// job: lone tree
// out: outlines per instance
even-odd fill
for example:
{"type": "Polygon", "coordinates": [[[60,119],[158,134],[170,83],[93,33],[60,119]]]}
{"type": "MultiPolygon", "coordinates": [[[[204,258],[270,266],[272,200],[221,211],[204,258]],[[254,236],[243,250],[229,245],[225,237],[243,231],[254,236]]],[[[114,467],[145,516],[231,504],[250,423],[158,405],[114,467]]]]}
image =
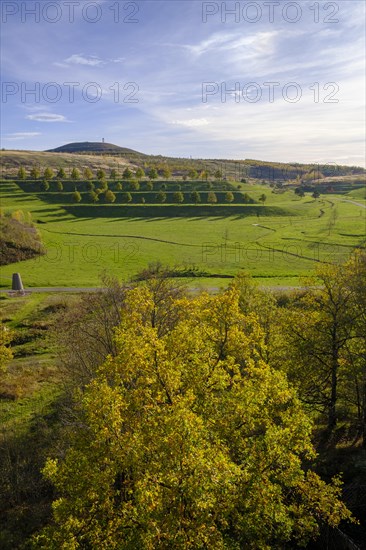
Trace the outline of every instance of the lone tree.
{"type": "Polygon", "coordinates": [[[81,202],[82,198],[80,192],[76,190],[72,193],[72,201],[76,203],[77,203],[81,202]]]}
{"type": "Polygon", "coordinates": [[[30,173],[30,177],[33,179],[38,179],[40,176],[40,171],[38,167],[34,166],[31,170],[30,173]]]}
{"type": "Polygon", "coordinates": [[[194,169],[190,169],[188,173],[188,177],[192,180],[197,180],[199,176],[197,171],[194,169]]]}
{"type": "Polygon", "coordinates": [[[98,169],[97,172],[97,178],[100,182],[101,181],[106,179],[106,174],[105,170],[101,169],[98,169]]]}
{"type": "Polygon", "coordinates": [[[53,178],[54,177],[54,173],[52,169],[49,167],[47,167],[44,171],[44,178],[48,180],[53,178]]]}
{"type": "Polygon", "coordinates": [[[50,189],[50,185],[48,181],[47,180],[43,180],[40,185],[42,191],[48,191],[50,189]]]}
{"type": "Polygon", "coordinates": [[[200,192],[194,191],[190,194],[190,198],[193,203],[197,204],[201,202],[201,197],[199,193],[200,192]]]}
{"type": "Polygon", "coordinates": [[[71,172],[71,179],[74,180],[79,180],[80,178],[80,173],[78,169],[74,167],[71,172]]]}
{"type": "Polygon", "coordinates": [[[127,167],[123,172],[122,174],[122,178],[125,180],[129,180],[132,179],[133,175],[132,171],[127,167]]]}
{"type": "Polygon", "coordinates": [[[182,192],[178,191],[173,193],[173,202],[176,203],[183,203],[184,201],[184,196],[182,192]]]}
{"type": "Polygon", "coordinates": [[[64,179],[66,179],[67,175],[66,177],[66,173],[64,169],[65,168],[60,167],[57,173],[57,178],[64,179]]]}
{"type": "Polygon", "coordinates": [[[99,194],[97,193],[93,190],[89,193],[89,196],[90,200],[94,203],[98,202],[99,198],[99,194]]]}
{"type": "Polygon", "coordinates": [[[105,193],[104,198],[105,196],[105,201],[108,203],[114,203],[116,199],[116,195],[110,190],[107,190],[105,193]]]}
{"type": "Polygon", "coordinates": [[[148,173],[149,178],[152,180],[154,180],[158,178],[158,173],[156,169],[157,168],[151,168],[148,173]]]}
{"type": "Polygon", "coordinates": [[[18,178],[23,180],[26,179],[26,172],[24,167],[22,166],[21,166],[18,171],[18,178]]]}
{"type": "Polygon", "coordinates": [[[131,193],[127,192],[126,192],[122,194],[121,201],[124,203],[130,203],[132,201],[132,197],[131,193]]]}
{"type": "Polygon", "coordinates": [[[261,194],[260,198],[259,196],[259,201],[262,202],[263,205],[265,203],[267,198],[265,194],[261,194]]]}
{"type": "Polygon", "coordinates": [[[217,203],[217,197],[215,193],[211,191],[211,192],[208,193],[207,197],[207,201],[209,204],[213,204],[217,203]]]}
{"type": "Polygon", "coordinates": [[[57,180],[56,183],[56,187],[57,191],[61,191],[60,192],[64,190],[63,184],[61,180],[57,180]]]}
{"type": "Polygon", "coordinates": [[[140,167],[136,170],[135,177],[140,180],[141,179],[144,177],[145,177],[145,173],[143,169],[140,167]]]}
{"type": "Polygon", "coordinates": [[[225,202],[230,203],[232,203],[234,200],[234,194],[230,191],[225,194],[225,202]]]}
{"type": "Polygon", "coordinates": [[[164,203],[166,200],[167,196],[165,192],[163,191],[159,191],[156,196],[156,200],[160,203],[164,203]]]}
{"type": "Polygon", "coordinates": [[[94,179],[93,178],[93,173],[89,167],[87,167],[86,169],[85,167],[84,174],[84,178],[88,180],[94,179]]]}
{"type": "Polygon", "coordinates": [[[74,429],[69,431],[70,444],[61,458],[48,460],[42,473],[56,488],[57,499],[53,503],[54,522],[35,538],[36,547],[47,550],[95,548],[136,549],[240,549],[289,548],[306,545],[310,538],[318,533],[320,524],[336,525],[351,515],[341,501],[339,483],[326,484],[311,468],[302,466],[303,459],[311,460],[315,455],[311,442],[311,424],[291,386],[282,372],[270,368],[263,360],[264,334],[255,316],[242,314],[239,304],[239,294],[235,288],[219,296],[204,295],[193,299],[170,300],[174,314],[164,326],[161,319],[167,319],[167,298],[156,303],[151,284],[126,291],[121,322],[115,334],[117,349],[98,370],[93,380],[81,395],[74,429]]]}

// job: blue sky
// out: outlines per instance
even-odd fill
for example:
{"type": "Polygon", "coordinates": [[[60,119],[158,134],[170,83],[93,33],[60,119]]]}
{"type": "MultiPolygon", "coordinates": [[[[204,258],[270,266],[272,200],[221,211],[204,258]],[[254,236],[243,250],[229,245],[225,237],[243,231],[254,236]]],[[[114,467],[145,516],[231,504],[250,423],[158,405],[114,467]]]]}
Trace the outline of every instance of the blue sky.
{"type": "Polygon", "coordinates": [[[267,160],[365,165],[365,65],[365,2],[356,0],[329,2],[300,1],[254,2],[202,2],[198,0],[90,1],[2,1],[2,121],[1,126],[2,148],[42,150],[75,141],[106,141],[151,154],[199,158],[251,158],[267,160]]]}

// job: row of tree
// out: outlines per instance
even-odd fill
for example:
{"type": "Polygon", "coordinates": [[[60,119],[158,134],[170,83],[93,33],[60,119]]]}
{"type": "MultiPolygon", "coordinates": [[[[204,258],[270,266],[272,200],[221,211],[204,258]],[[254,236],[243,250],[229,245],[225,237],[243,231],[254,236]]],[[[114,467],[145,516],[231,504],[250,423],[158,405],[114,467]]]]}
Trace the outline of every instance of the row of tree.
{"type": "MultiPolygon", "coordinates": [[[[46,167],[42,173],[38,166],[33,166],[30,170],[28,175],[25,168],[21,166],[18,171],[18,179],[25,180],[28,176],[32,179],[38,179],[42,177],[49,180],[55,177],[62,179],[70,179],[76,181],[83,177],[88,180],[95,178],[95,176],[91,169],[87,167],[81,173],[78,168],[74,167],[71,169],[68,176],[64,168],[59,168],[55,175],[53,168],[46,167]]],[[[108,179],[115,180],[121,177],[125,180],[135,179],[140,180],[145,177],[154,180],[159,178],[168,179],[173,175],[168,166],[158,171],[154,166],[145,170],[139,166],[134,172],[127,166],[120,174],[117,169],[111,169],[108,179]]],[[[206,170],[202,170],[199,174],[195,169],[190,169],[182,176],[186,179],[197,180],[197,179],[206,180],[210,177],[210,173],[206,170]]],[[[107,179],[107,172],[103,169],[97,169],[96,174],[97,180],[103,180],[107,179]]],[[[214,179],[222,179],[222,171],[216,170],[213,175],[214,179]]]]}
{"type": "MultiPolygon", "coordinates": [[[[215,204],[220,202],[215,192],[208,192],[205,200],[204,200],[201,193],[194,191],[187,196],[180,191],[176,191],[170,195],[161,190],[155,196],[155,201],[160,204],[165,203],[168,201],[173,203],[180,204],[184,202],[197,204],[202,203],[215,204]]],[[[90,201],[94,203],[98,202],[101,198],[108,203],[114,203],[117,198],[116,194],[108,188],[104,189],[98,188],[100,189],[91,190],[87,195],[90,201]]],[[[133,197],[134,195],[129,192],[120,193],[120,199],[122,203],[129,203],[133,201],[133,197]]],[[[235,199],[233,192],[226,192],[224,198],[225,203],[231,204],[235,199]]],[[[83,198],[82,194],[76,190],[72,194],[72,200],[77,203],[81,202],[83,198]]],[[[242,197],[242,202],[250,204],[256,202],[248,195],[242,197]]],[[[137,198],[141,204],[145,204],[146,198],[142,195],[138,193],[137,198]]],[[[263,193],[259,198],[263,205],[266,201],[266,197],[263,193]]]]}

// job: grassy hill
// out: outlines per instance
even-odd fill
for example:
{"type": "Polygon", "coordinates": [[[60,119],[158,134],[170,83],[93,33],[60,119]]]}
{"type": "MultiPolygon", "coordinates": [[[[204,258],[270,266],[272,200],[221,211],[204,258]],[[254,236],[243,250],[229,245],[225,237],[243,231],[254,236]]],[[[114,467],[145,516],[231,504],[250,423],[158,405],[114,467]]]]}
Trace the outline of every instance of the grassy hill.
{"type": "Polygon", "coordinates": [[[120,172],[128,165],[133,169],[140,167],[147,169],[153,167],[160,169],[166,166],[171,170],[173,177],[181,179],[189,170],[208,171],[212,176],[217,170],[221,172],[224,179],[238,181],[250,179],[276,183],[283,183],[294,182],[296,178],[305,179],[307,183],[321,184],[325,177],[324,183],[329,185],[342,183],[345,176],[348,182],[359,181],[365,174],[365,170],[360,167],[326,165],[322,166],[306,164],[269,162],[251,159],[242,160],[224,159],[195,159],[168,157],[164,157],[160,155],[148,155],[126,148],[106,143],[82,142],[68,144],[50,151],[43,152],[21,151],[1,151],[0,156],[2,168],[1,177],[15,177],[20,166],[29,170],[34,166],[39,166],[42,172],[47,166],[55,170],[60,167],[69,170],[73,167],[83,170],[88,166],[93,172],[101,168],[109,171],[113,168],[120,172]]]}
{"type": "Polygon", "coordinates": [[[134,150],[103,142],[76,142],[64,145],[57,148],[48,150],[47,152],[66,153],[96,153],[130,155],[136,155],[147,156],[134,150]]]}

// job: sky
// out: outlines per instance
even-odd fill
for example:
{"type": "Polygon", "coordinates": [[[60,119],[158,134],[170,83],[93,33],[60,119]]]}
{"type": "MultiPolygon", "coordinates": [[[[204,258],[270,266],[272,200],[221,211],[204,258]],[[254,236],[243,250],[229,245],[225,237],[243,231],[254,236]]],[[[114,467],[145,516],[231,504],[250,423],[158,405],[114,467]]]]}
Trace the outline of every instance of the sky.
{"type": "Polygon", "coordinates": [[[103,141],[154,155],[197,158],[256,159],[271,161],[325,163],[365,166],[365,0],[318,1],[252,1],[148,0],[135,1],[95,0],[71,0],[37,1],[1,0],[1,45],[2,92],[1,97],[1,148],[10,149],[44,150],[79,141],[103,141]]]}

